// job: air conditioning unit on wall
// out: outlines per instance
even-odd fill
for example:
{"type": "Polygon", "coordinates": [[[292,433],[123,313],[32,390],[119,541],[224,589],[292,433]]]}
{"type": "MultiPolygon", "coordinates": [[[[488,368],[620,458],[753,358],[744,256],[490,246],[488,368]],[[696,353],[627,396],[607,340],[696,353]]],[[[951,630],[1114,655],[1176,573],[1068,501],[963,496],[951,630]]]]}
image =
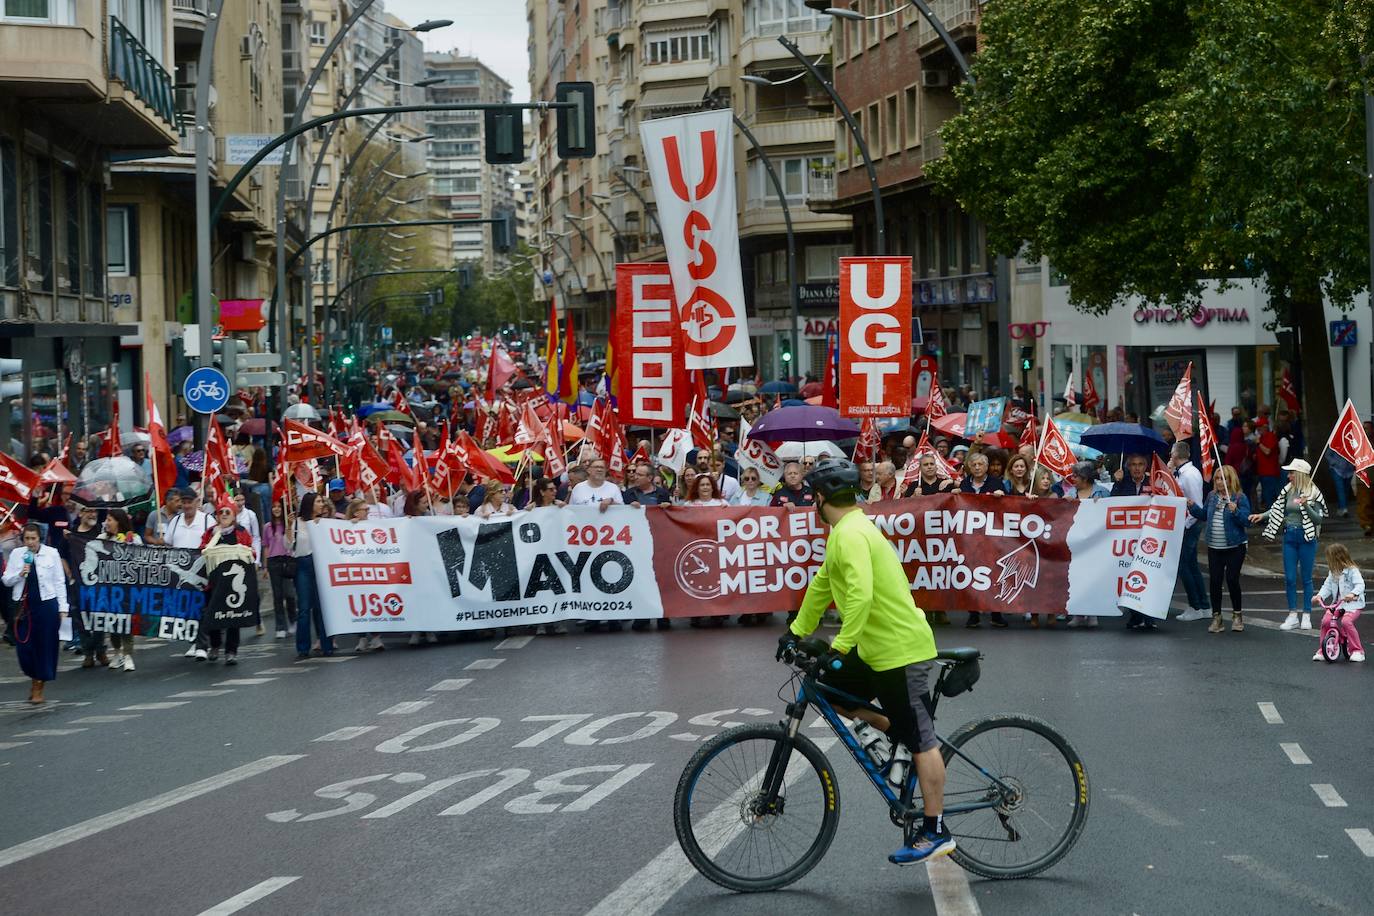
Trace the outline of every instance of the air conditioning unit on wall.
{"type": "Polygon", "coordinates": [[[925,88],[936,88],[947,87],[951,84],[948,71],[940,70],[922,70],[922,83],[925,88]]]}

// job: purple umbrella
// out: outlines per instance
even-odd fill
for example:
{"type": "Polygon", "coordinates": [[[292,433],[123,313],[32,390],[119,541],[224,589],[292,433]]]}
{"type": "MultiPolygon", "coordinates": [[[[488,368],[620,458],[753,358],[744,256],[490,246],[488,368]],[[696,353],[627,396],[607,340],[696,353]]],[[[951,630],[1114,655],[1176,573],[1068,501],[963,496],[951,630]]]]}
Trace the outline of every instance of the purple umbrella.
{"type": "Polygon", "coordinates": [[[173,447],[184,441],[192,440],[194,437],[194,429],[190,426],[179,426],[170,431],[167,436],[169,445],[173,447]]]}
{"type": "Polygon", "coordinates": [[[842,418],[834,408],[807,405],[779,408],[767,413],[752,426],[748,438],[770,441],[804,441],[834,440],[857,438],[860,434],[859,427],[849,420],[842,418]]]}
{"type": "MultiPolygon", "coordinates": [[[[204,472],[204,450],[188,453],[182,460],[182,464],[189,471],[204,472]]],[[[235,454],[234,459],[237,474],[242,475],[247,473],[248,465],[241,457],[235,454]]]]}

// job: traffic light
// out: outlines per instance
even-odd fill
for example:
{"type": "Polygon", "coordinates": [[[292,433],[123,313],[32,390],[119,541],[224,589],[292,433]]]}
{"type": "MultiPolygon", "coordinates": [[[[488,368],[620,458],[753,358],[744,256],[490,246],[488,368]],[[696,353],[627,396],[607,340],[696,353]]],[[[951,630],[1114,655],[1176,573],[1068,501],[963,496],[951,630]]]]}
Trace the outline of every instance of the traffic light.
{"type": "Polygon", "coordinates": [[[558,82],[555,91],[555,101],[559,103],[573,103],[575,107],[555,109],[557,144],[557,154],[562,159],[594,157],[596,149],[595,110],[594,84],[590,82],[558,82]]]}
{"type": "Polygon", "coordinates": [[[511,108],[493,108],[484,110],[484,153],[485,161],[492,164],[518,164],[524,162],[523,113],[521,109],[511,108]]]}
{"type": "Polygon", "coordinates": [[[21,374],[23,370],[23,359],[5,358],[0,358],[0,399],[7,399],[21,397],[23,389],[23,381],[21,374]],[[8,378],[11,376],[19,376],[15,378],[8,378]]]}
{"type": "Polygon", "coordinates": [[[780,345],[780,359],[785,364],[790,364],[793,358],[790,341],[786,338],[782,338],[780,345]]]}
{"type": "Polygon", "coordinates": [[[226,337],[222,339],[213,341],[213,350],[216,355],[215,362],[226,377],[231,393],[238,391],[243,386],[239,381],[239,356],[248,350],[248,342],[230,337],[226,337]]]}
{"type": "Polygon", "coordinates": [[[492,227],[493,247],[496,251],[504,253],[511,251],[514,245],[514,212],[507,209],[494,212],[496,220],[492,227]]]}
{"type": "Polygon", "coordinates": [[[1021,369],[1023,372],[1032,371],[1034,364],[1034,347],[1030,345],[1024,345],[1020,347],[1020,357],[1021,369]]]}

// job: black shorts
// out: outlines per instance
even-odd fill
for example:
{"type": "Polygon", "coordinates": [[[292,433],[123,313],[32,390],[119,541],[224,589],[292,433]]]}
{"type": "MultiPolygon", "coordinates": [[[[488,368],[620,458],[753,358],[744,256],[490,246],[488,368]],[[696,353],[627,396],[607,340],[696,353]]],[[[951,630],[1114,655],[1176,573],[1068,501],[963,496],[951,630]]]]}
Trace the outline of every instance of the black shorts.
{"type": "MultiPolygon", "coordinates": [[[[918,753],[930,750],[938,745],[930,709],[929,679],[930,663],[922,662],[878,672],[872,669],[858,657],[857,651],[851,651],[845,657],[840,671],[827,671],[820,677],[823,683],[867,702],[876,701],[891,725],[885,734],[894,741],[899,741],[918,753]]],[[[844,705],[831,696],[832,705],[844,705]]]]}

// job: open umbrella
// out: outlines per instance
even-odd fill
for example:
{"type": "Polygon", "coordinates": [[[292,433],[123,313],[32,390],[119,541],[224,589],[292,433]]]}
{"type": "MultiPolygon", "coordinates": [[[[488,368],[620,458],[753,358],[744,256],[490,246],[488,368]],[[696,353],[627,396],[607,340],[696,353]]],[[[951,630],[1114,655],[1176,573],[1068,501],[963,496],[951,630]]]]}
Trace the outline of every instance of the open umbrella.
{"type": "Polygon", "coordinates": [[[826,440],[817,441],[789,441],[781,443],[774,451],[779,458],[785,460],[798,460],[808,457],[818,458],[823,457],[847,457],[846,453],[833,442],[826,440]]]}
{"type": "Polygon", "coordinates": [[[808,406],[807,402],[798,398],[785,398],[780,403],[780,407],[801,407],[808,406]]]}
{"type": "Polygon", "coordinates": [[[542,461],[543,455],[532,450],[526,449],[516,452],[511,452],[512,446],[508,445],[503,445],[487,450],[487,453],[492,455],[505,464],[516,464],[521,460],[522,456],[528,454],[533,460],[542,461]]]}
{"type": "Polygon", "coordinates": [[[392,434],[403,440],[411,437],[414,431],[412,428],[397,424],[389,424],[386,427],[392,434]]]}
{"type": "Polygon", "coordinates": [[[1081,444],[1108,454],[1168,454],[1168,445],[1159,433],[1142,425],[1133,423],[1108,423],[1095,426],[1083,433],[1080,440],[1081,444]]]}
{"type": "Polygon", "coordinates": [[[251,418],[244,421],[240,427],[238,432],[253,436],[262,436],[266,434],[266,420],[262,418],[251,418]]]}
{"type": "Polygon", "coordinates": [[[146,447],[150,445],[151,439],[147,432],[136,429],[121,433],[121,443],[124,448],[128,448],[135,445],[140,445],[146,447]]]}
{"type": "Polygon", "coordinates": [[[390,404],[383,402],[375,402],[362,405],[355,411],[356,415],[360,418],[368,418],[373,414],[392,409],[390,404]]]}
{"type": "MultiPolygon", "coordinates": [[[[392,424],[405,424],[414,425],[416,421],[413,416],[394,410],[386,410],[373,413],[369,416],[369,420],[375,420],[383,422],[389,426],[392,424]]],[[[405,435],[409,435],[408,431],[405,435]]]]}
{"type": "Polygon", "coordinates": [[[757,395],[759,389],[754,384],[747,382],[737,382],[728,386],[727,393],[742,393],[749,396],[757,395]]]}
{"type": "Polygon", "coordinates": [[[749,433],[750,438],[772,441],[812,441],[857,438],[860,433],[859,427],[853,422],[842,417],[832,408],[814,406],[781,407],[766,414],[753,425],[749,433]]]}
{"type": "Polygon", "coordinates": [[[317,420],[321,419],[321,415],[312,405],[307,402],[302,402],[290,406],[285,410],[283,415],[285,419],[306,420],[317,420]]]}
{"type": "Polygon", "coordinates": [[[711,400],[723,400],[724,393],[719,386],[712,385],[707,388],[707,397],[711,400]]]}
{"type": "MultiPolygon", "coordinates": [[[[189,471],[200,473],[204,471],[205,452],[202,450],[189,453],[181,459],[184,467],[189,471]]],[[[248,464],[235,452],[234,457],[236,473],[240,476],[248,472],[248,464]]]]}
{"type": "Polygon", "coordinates": [[[823,385],[819,382],[812,381],[805,384],[800,390],[800,394],[804,399],[821,395],[823,391],[823,385]]]}
{"type": "Polygon", "coordinates": [[[736,390],[732,386],[731,390],[727,391],[724,400],[726,404],[734,405],[748,401],[756,396],[744,391],[736,390]]]}
{"type": "Polygon", "coordinates": [[[71,500],[81,505],[102,508],[123,508],[146,501],[152,488],[152,477],[131,460],[122,456],[92,460],[84,467],[71,494],[71,500]]]}
{"type": "Polygon", "coordinates": [[[739,419],[740,415],[738,411],[732,407],[726,404],[712,401],[709,406],[711,415],[716,419],[723,419],[732,420],[739,419]]]}
{"type": "Polygon", "coordinates": [[[180,426],[173,429],[169,432],[167,437],[169,446],[174,447],[184,441],[191,441],[194,437],[194,429],[190,426],[180,426]]]}
{"type": "Polygon", "coordinates": [[[778,380],[774,380],[766,383],[758,389],[759,393],[770,394],[797,394],[797,387],[789,382],[778,380]]]}

